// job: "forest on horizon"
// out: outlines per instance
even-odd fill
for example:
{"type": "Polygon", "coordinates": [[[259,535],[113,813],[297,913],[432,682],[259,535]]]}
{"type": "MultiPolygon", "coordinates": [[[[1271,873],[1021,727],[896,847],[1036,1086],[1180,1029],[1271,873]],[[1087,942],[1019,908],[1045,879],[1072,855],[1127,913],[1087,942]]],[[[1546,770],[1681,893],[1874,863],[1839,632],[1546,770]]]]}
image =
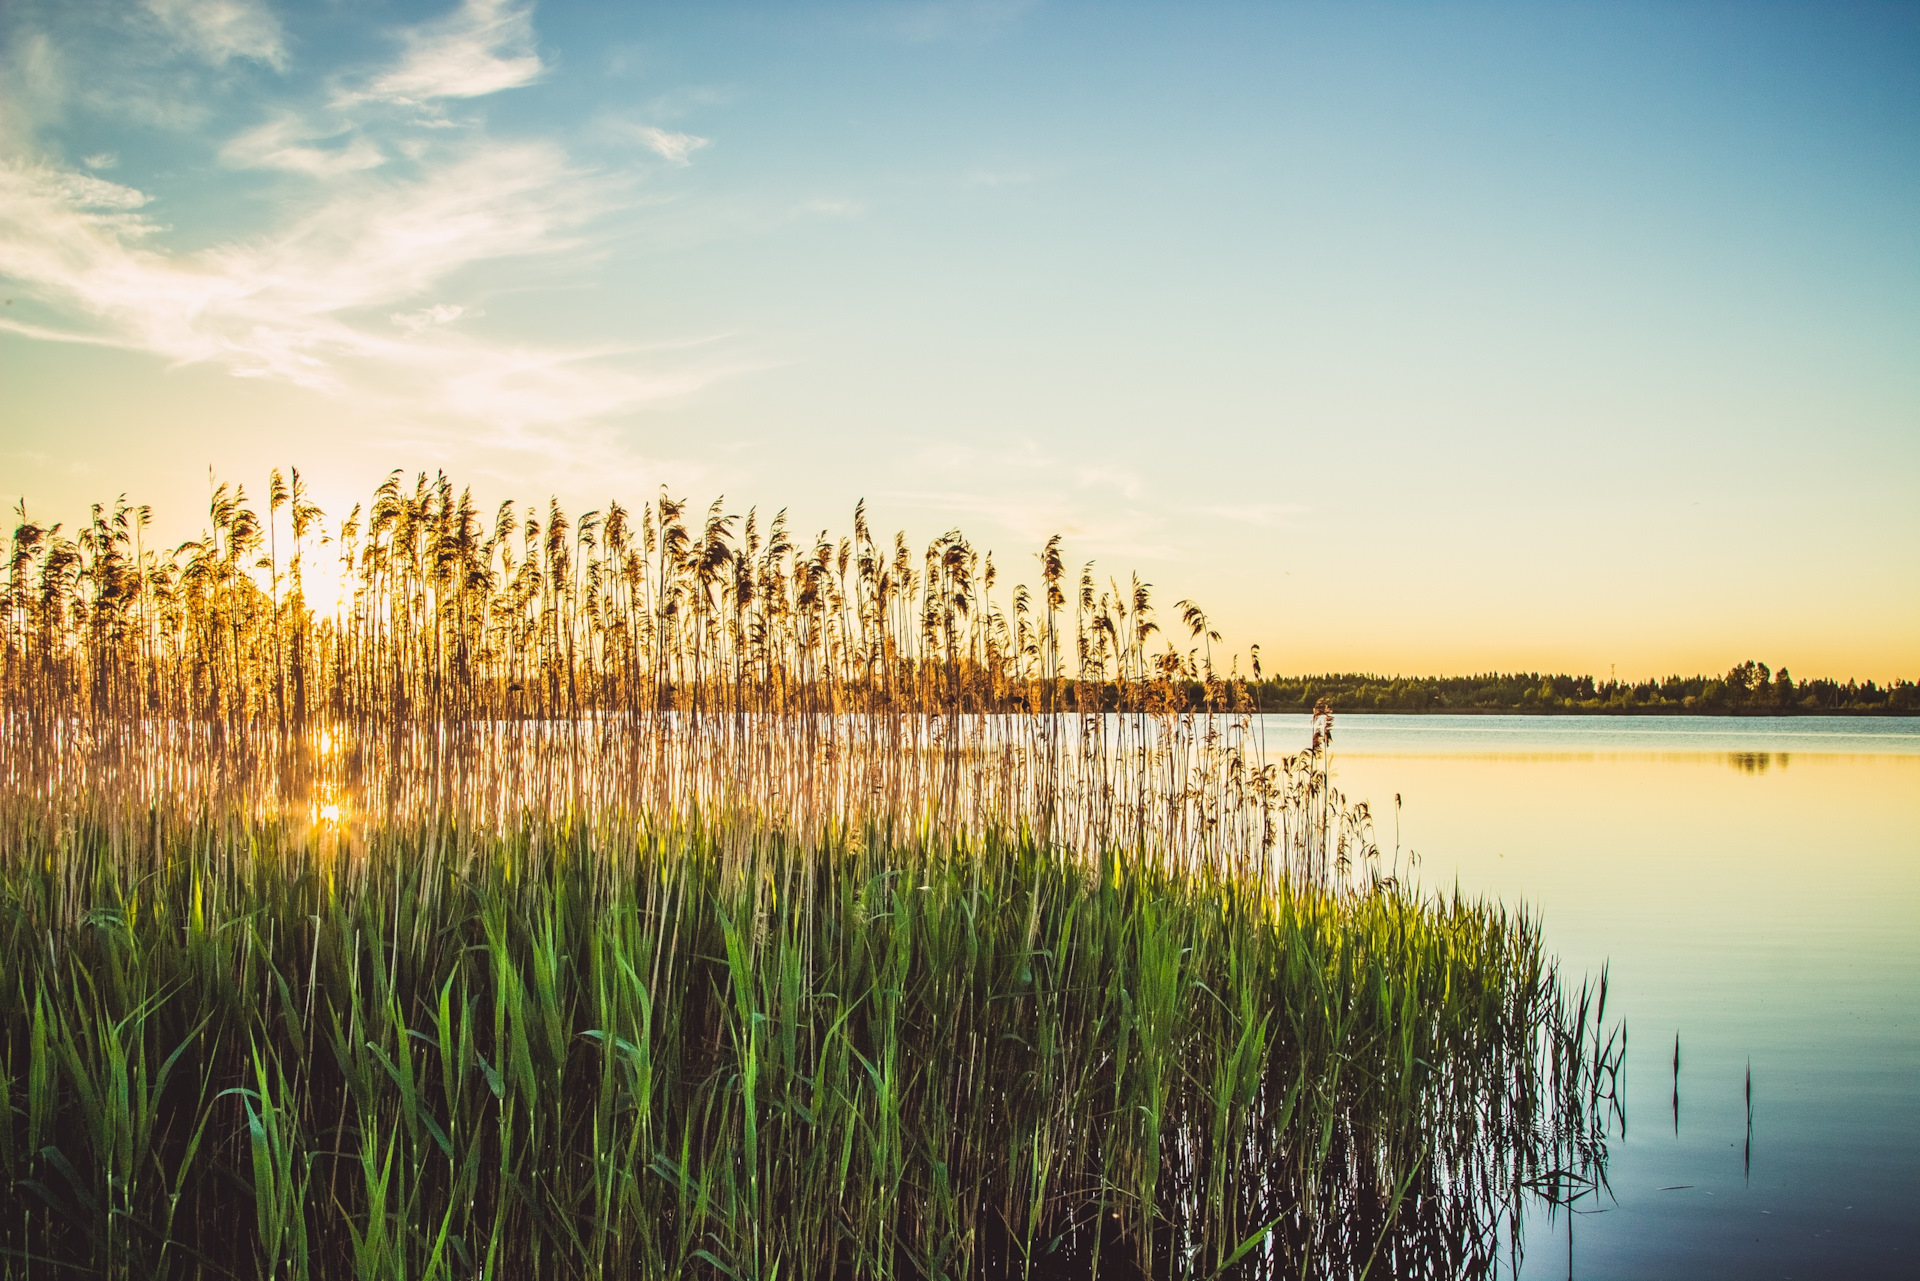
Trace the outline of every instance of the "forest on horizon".
{"type": "Polygon", "coordinates": [[[1338,673],[1268,678],[1248,686],[1260,712],[1310,711],[1323,698],[1335,711],[1466,713],[1566,713],[1741,715],[1873,714],[1920,715],[1920,683],[1900,678],[1889,682],[1819,679],[1795,681],[1784,666],[1775,672],[1765,664],[1747,660],[1720,676],[1693,675],[1641,681],[1599,680],[1592,676],[1532,672],[1423,677],[1338,673]]]}

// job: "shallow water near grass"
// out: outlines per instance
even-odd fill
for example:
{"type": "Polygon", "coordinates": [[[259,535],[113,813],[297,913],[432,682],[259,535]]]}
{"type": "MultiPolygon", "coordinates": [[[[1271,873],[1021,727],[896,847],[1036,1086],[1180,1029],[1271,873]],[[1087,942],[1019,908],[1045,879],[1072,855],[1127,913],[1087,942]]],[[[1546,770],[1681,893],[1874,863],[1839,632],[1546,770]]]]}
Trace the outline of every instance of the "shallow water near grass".
{"type": "MultiPolygon", "coordinates": [[[[1527,1222],[1522,1277],[1914,1277],[1920,1269],[1920,968],[1920,719],[1341,716],[1335,731],[1336,785],[1373,805],[1385,861],[1392,862],[1397,820],[1402,867],[1416,850],[1419,883],[1525,904],[1544,918],[1546,943],[1571,977],[1610,966],[1609,1011],[1627,1022],[1626,1136],[1611,1143],[1610,1192],[1527,1222]]],[[[1270,746],[1287,751],[1306,741],[1306,717],[1267,717],[1270,746]]]]}

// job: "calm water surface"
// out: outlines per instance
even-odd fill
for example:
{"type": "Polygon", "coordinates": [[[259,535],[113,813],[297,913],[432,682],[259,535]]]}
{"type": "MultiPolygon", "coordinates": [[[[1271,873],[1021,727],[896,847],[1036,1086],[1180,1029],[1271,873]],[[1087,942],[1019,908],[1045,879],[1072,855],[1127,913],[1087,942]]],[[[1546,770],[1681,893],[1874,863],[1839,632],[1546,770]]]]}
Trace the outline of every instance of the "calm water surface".
{"type": "MultiPolygon", "coordinates": [[[[1424,885],[1523,903],[1544,919],[1547,943],[1574,977],[1610,966],[1609,1010],[1628,1024],[1626,1137],[1611,1144],[1610,1194],[1528,1224],[1522,1277],[1625,1278],[1920,1277],[1920,720],[1859,718],[1748,719],[1341,716],[1335,731],[1336,782],[1352,798],[1372,801],[1383,847],[1399,843],[1420,856],[1414,873],[1424,885]]],[[[1272,746],[1306,740],[1306,717],[1269,717],[1272,746]]]]}

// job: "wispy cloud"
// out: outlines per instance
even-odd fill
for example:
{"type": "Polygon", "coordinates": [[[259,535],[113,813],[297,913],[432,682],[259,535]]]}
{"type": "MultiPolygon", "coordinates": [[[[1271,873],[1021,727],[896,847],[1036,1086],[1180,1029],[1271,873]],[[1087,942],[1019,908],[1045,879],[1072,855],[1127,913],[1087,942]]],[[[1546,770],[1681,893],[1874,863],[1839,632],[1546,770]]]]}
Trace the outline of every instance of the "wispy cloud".
{"type": "Polygon", "coordinates": [[[654,126],[623,123],[616,127],[618,132],[645,147],[670,163],[681,166],[689,165],[691,153],[710,144],[710,139],[687,133],[667,130],[654,126]]]}
{"type": "Polygon", "coordinates": [[[279,22],[261,0],[143,0],[143,7],[172,43],[217,66],[238,58],[253,59],[283,71],[287,64],[287,51],[279,22]]]}
{"type": "Polygon", "coordinates": [[[1173,542],[1161,537],[1168,524],[1163,516],[1146,510],[1089,505],[1055,489],[1037,488],[1015,491],[1000,489],[989,491],[905,489],[885,491],[875,496],[960,522],[977,536],[993,534],[995,527],[1010,532],[1031,550],[1038,548],[1056,533],[1068,541],[1069,556],[1095,555],[1146,560],[1171,559],[1177,551],[1173,542]]]}
{"type": "MultiPolygon", "coordinates": [[[[385,67],[334,69],[325,105],[281,105],[216,148],[227,167],[288,175],[252,230],[184,248],[168,219],[166,196],[107,179],[111,153],[88,155],[84,168],[57,163],[0,129],[0,274],[21,302],[0,318],[0,329],[45,341],[103,344],[305,388],[344,401],[364,427],[423,445],[542,456],[557,467],[584,449],[611,466],[608,420],[646,404],[691,392],[730,371],[709,349],[646,350],[616,343],[566,345],[516,337],[512,315],[479,306],[475,269],[531,256],[576,266],[601,251],[595,228],[633,202],[632,179],[578,164],[555,142],[491,139],[481,121],[389,109],[478,96],[530,83],[542,73],[528,5],[507,0],[466,0],[445,16],[399,33],[400,53],[385,67]]],[[[286,46],[270,13],[252,0],[143,0],[152,16],[209,62],[244,57],[283,66],[286,46]]],[[[656,128],[638,138],[668,161],[680,163],[706,139],[656,128]]]]}
{"type": "Polygon", "coordinates": [[[394,313],[389,318],[395,326],[410,334],[417,334],[430,327],[449,324],[468,314],[468,309],[462,305],[441,303],[411,313],[394,313]]]}
{"type": "Polygon", "coordinates": [[[388,157],[375,142],[343,125],[316,127],[294,112],[283,112],[265,123],[235,137],[222,148],[221,159],[236,168],[274,169],[325,178],[377,167],[388,157]]]}
{"type": "Polygon", "coordinates": [[[431,297],[452,274],[479,262],[579,249],[579,228],[616,198],[609,184],[573,169],[557,149],[543,144],[485,145],[406,180],[377,181],[370,175],[337,185],[308,212],[269,232],[187,253],[168,252],[144,191],[43,164],[0,162],[0,274],[19,283],[63,324],[9,323],[14,332],[123,346],[179,362],[221,365],[238,376],[272,378],[349,399],[373,416],[488,425],[510,440],[516,431],[591,419],[692,390],[710,375],[694,368],[671,374],[635,373],[615,347],[564,349],[462,333],[466,307],[439,300],[395,318],[395,310],[431,297]]]}
{"type": "Polygon", "coordinates": [[[58,114],[65,92],[66,75],[56,46],[44,32],[27,28],[10,32],[7,40],[0,44],[0,147],[31,135],[42,119],[58,114]]]}
{"type": "Polygon", "coordinates": [[[532,84],[546,71],[535,49],[531,5],[507,0],[464,0],[458,9],[441,19],[402,32],[403,55],[397,65],[372,77],[362,89],[343,94],[340,103],[375,100],[404,104],[425,104],[441,98],[473,98],[532,84]]]}
{"type": "Polygon", "coordinates": [[[1133,472],[1107,467],[1078,467],[1074,473],[1077,487],[1083,489],[1106,490],[1128,500],[1138,499],[1143,491],[1142,479],[1133,472]]]}
{"type": "Polygon", "coordinates": [[[1038,546],[1055,533],[1068,539],[1070,556],[1141,561],[1190,560],[1211,536],[1209,521],[1265,528],[1282,527],[1309,509],[1296,503],[1224,499],[1197,504],[1180,501],[1151,478],[1121,467],[1080,465],[1027,438],[989,439],[985,445],[933,440],[902,459],[903,474],[938,477],[941,489],[914,483],[876,494],[981,530],[1003,529],[1028,546],[1038,546]]]}
{"type": "Polygon", "coordinates": [[[1076,468],[1029,438],[1010,438],[968,446],[945,440],[931,441],[902,460],[904,473],[939,476],[944,489],[914,485],[876,493],[876,498],[895,501],[960,522],[981,534],[1003,529],[1031,548],[1057,533],[1071,541],[1070,553],[1161,560],[1175,553],[1167,534],[1168,522],[1161,506],[1142,501],[1142,485],[1131,474],[1101,468],[1076,468]],[[1073,484],[1060,484],[1062,476],[1073,477],[1073,484]]]}

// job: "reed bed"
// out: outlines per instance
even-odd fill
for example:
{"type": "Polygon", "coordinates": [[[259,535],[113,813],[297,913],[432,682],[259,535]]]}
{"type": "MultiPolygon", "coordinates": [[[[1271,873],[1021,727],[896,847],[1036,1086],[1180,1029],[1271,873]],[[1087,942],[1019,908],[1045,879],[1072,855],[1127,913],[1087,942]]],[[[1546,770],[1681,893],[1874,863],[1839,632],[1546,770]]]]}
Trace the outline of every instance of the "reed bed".
{"type": "Polygon", "coordinates": [[[217,489],[203,539],[149,551],[140,509],[100,509],[74,539],[20,517],[0,618],[0,1180],[0,1258],[9,1277],[87,1270],[118,1276],[452,1277],[1491,1276],[1515,1258],[1527,1199],[1565,1200],[1599,1185],[1619,1044],[1603,1031],[1605,989],[1564,990],[1530,920],[1484,903],[1418,896],[1382,869],[1365,813],[1328,785],[1329,715],[1296,753],[1262,744],[1238,667],[1216,668],[1204,612],[1181,601],[1167,639],[1145,585],[1069,579],[1057,539],[1038,556],[1036,589],[1010,588],[956,531],[918,555],[877,544],[859,512],[851,537],[795,546],[786,528],[660,499],[639,515],[499,512],[490,530],[446,480],[390,481],[330,530],[293,476],[258,517],[238,490],[217,489]],[[353,595],[337,613],[307,603],[305,557],[339,555],[353,595]]]}

